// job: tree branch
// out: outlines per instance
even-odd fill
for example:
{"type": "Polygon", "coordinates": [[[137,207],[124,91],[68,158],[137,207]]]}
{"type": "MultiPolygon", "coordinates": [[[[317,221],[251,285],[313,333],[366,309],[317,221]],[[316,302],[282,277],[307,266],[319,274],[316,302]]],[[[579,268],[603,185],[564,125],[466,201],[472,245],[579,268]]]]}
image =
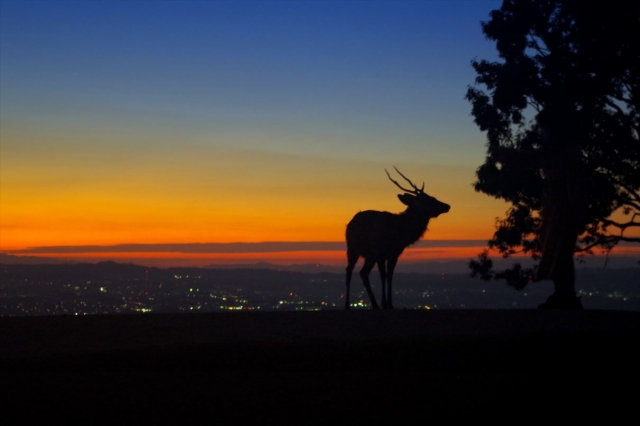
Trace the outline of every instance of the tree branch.
{"type": "Polygon", "coordinates": [[[628,197],[629,200],[623,199],[624,204],[628,204],[635,209],[640,211],[640,194],[627,186],[622,182],[621,182],[619,178],[615,176],[609,171],[607,174],[610,179],[623,190],[625,191],[625,194],[622,194],[622,197],[628,197]],[[637,202],[638,204],[634,204],[637,202]]]}
{"type": "Polygon", "coordinates": [[[640,211],[640,205],[629,199],[630,200],[624,200],[623,198],[623,205],[627,206],[635,210],[640,211]]]}
{"type": "Polygon", "coordinates": [[[547,57],[549,53],[549,49],[540,46],[540,45],[536,39],[532,34],[529,34],[528,37],[529,47],[533,49],[537,52],[543,57],[547,57]]]}
{"type": "MultiPolygon", "coordinates": [[[[633,219],[629,222],[625,223],[620,223],[610,220],[604,219],[606,220],[602,220],[602,222],[605,226],[609,226],[609,225],[625,229],[628,227],[640,227],[640,223],[632,221],[635,220],[632,218],[633,219]]],[[[634,218],[638,215],[634,214],[634,218]]]]}
{"type": "MultiPolygon", "coordinates": [[[[636,202],[640,203],[640,194],[637,193],[629,190],[628,188],[624,187],[622,188],[626,191],[625,195],[629,196],[630,200],[630,204],[632,204],[636,202]]],[[[640,205],[636,206],[633,206],[637,209],[640,210],[640,205]]]]}
{"type": "MultiPolygon", "coordinates": [[[[616,245],[619,241],[628,242],[635,242],[640,243],[640,237],[634,237],[612,236],[600,236],[600,239],[581,248],[579,246],[576,250],[576,252],[587,252],[593,248],[600,246],[612,245],[616,245]]],[[[610,250],[614,247],[607,247],[608,250],[610,250]]]]}
{"type": "Polygon", "coordinates": [[[628,115],[629,114],[625,112],[617,105],[608,98],[606,98],[605,104],[613,109],[621,115],[625,117],[626,121],[627,120],[629,119],[628,115]]]}

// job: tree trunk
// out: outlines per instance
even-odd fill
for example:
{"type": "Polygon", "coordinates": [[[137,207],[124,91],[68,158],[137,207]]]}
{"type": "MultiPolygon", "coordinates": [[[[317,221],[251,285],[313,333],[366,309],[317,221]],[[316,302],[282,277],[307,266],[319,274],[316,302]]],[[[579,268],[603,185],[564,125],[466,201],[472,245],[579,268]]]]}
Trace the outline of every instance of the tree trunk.
{"type": "Polygon", "coordinates": [[[552,279],[554,286],[554,292],[540,308],[582,309],[582,304],[576,295],[574,253],[578,237],[584,229],[584,219],[587,207],[586,183],[579,152],[575,144],[568,143],[548,156],[542,171],[545,184],[541,215],[542,223],[539,236],[541,247],[541,258],[537,273],[537,280],[552,279]]]}

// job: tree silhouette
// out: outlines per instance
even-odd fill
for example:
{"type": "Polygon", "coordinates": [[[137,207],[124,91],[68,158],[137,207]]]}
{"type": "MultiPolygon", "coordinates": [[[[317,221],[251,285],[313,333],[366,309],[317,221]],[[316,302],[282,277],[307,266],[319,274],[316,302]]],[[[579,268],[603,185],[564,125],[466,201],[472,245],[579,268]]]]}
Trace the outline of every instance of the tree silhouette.
{"type": "Polygon", "coordinates": [[[487,157],[476,173],[475,190],[511,203],[505,218],[497,220],[495,234],[487,244],[506,258],[520,251],[540,261],[533,269],[527,269],[516,263],[508,270],[496,272],[486,250],[470,263],[472,275],[487,279],[506,279],[509,285],[521,290],[531,280],[552,279],[555,293],[541,307],[582,308],[575,295],[574,254],[589,254],[599,248],[608,252],[621,241],[640,242],[640,238],[625,235],[626,230],[640,225],[640,0],[617,2],[613,5],[575,0],[505,0],[500,9],[491,12],[489,21],[481,23],[483,33],[490,40],[494,41],[501,61],[472,60],[477,76],[475,86],[469,86],[466,97],[471,104],[475,123],[487,134],[487,157]],[[612,220],[612,213],[621,211],[622,220],[612,220]]]}

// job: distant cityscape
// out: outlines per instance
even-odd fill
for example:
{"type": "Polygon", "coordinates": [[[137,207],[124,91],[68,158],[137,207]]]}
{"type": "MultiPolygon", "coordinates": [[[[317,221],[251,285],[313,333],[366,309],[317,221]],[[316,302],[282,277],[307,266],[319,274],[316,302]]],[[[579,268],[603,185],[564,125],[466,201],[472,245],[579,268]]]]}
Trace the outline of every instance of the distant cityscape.
{"type": "MultiPolygon", "coordinates": [[[[36,265],[0,264],[0,316],[93,315],[105,314],[208,313],[228,311],[293,311],[344,310],[345,274],[328,272],[305,272],[271,269],[151,268],[142,266],[109,262],[94,264],[68,264],[36,265]]],[[[552,293],[551,282],[530,283],[524,290],[518,292],[499,281],[486,282],[461,274],[397,273],[394,282],[394,304],[396,309],[534,309],[552,293]]],[[[616,269],[585,269],[578,269],[578,292],[586,309],[596,309],[640,311],[640,268],[616,269]]],[[[370,309],[369,300],[357,274],[351,285],[351,309],[370,309]]],[[[380,297],[379,279],[374,270],[372,284],[376,298],[380,297]]]]}

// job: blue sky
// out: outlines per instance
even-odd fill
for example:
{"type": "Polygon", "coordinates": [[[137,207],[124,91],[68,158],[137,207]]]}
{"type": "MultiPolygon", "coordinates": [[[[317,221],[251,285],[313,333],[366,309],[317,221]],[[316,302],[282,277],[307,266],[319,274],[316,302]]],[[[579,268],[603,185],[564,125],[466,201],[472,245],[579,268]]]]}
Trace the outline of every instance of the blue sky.
{"type": "Polygon", "coordinates": [[[493,46],[482,38],[479,23],[499,1],[251,1],[162,2],[86,1],[2,1],[2,94],[5,119],[38,113],[38,119],[63,125],[76,123],[80,115],[86,123],[165,127],[187,130],[193,139],[214,131],[231,135],[232,144],[248,146],[269,144],[269,149],[320,155],[342,144],[344,134],[354,136],[346,154],[378,157],[398,150],[423,152],[428,147],[436,162],[466,162],[477,164],[483,140],[469,117],[469,105],[463,98],[467,86],[475,79],[469,61],[474,57],[495,57],[493,46]]]}

